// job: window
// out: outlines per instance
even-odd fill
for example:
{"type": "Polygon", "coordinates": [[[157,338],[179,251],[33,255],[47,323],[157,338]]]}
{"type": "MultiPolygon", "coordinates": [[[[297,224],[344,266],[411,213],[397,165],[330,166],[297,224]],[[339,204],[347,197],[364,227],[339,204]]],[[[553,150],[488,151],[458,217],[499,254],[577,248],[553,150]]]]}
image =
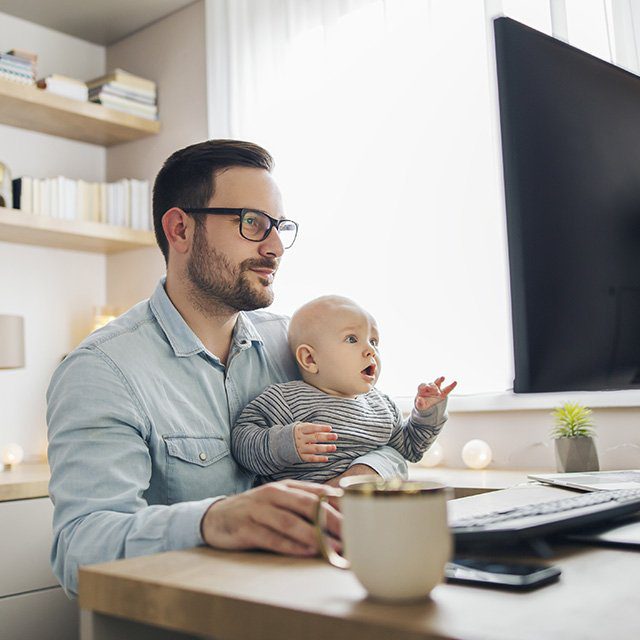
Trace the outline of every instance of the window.
{"type": "Polygon", "coordinates": [[[249,139],[265,146],[276,158],[276,177],[284,194],[286,215],[301,223],[298,241],[285,258],[277,278],[275,311],[290,313],[309,298],[332,292],[352,297],[376,316],[380,327],[383,365],[380,387],[394,396],[412,396],[418,383],[442,375],[459,380],[459,394],[500,392],[512,387],[512,351],[507,257],[491,18],[504,13],[548,32],[558,23],[558,7],[569,21],[568,31],[599,56],[608,52],[605,2],[587,0],[588,10],[577,15],[571,0],[554,7],[554,1],[465,2],[448,0],[307,0],[207,0],[211,136],[249,139]]]}

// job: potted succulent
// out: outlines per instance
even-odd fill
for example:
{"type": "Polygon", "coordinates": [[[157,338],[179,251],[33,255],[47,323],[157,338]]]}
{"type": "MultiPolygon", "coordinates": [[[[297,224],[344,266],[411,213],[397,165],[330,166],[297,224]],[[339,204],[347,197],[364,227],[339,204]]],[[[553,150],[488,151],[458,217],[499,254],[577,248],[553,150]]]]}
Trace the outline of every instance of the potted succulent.
{"type": "Polygon", "coordinates": [[[597,453],[594,441],[594,427],[591,409],[576,403],[568,402],[553,411],[554,425],[551,434],[555,441],[556,464],[558,472],[572,472],[599,471],[599,465],[597,453]]]}

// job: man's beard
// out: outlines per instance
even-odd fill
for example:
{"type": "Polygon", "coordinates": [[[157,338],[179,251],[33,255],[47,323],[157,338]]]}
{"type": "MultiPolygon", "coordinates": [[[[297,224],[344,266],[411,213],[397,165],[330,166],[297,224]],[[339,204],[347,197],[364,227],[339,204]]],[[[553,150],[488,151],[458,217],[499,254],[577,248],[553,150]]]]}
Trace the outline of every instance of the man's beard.
{"type": "Polygon", "coordinates": [[[222,306],[238,311],[249,311],[269,306],[273,301],[274,295],[271,287],[263,286],[253,287],[246,273],[252,268],[264,268],[277,269],[276,259],[248,259],[234,267],[227,257],[209,245],[204,230],[196,229],[192,252],[187,267],[187,272],[197,303],[204,311],[218,312],[222,306]]]}

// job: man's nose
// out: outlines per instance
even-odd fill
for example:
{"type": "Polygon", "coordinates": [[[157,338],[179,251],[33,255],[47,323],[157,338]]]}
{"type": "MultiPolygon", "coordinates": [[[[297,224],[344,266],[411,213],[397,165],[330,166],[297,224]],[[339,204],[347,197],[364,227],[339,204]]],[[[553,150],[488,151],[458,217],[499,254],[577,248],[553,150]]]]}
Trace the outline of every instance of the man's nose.
{"type": "Polygon", "coordinates": [[[264,256],[274,257],[278,258],[282,256],[284,252],[284,248],[279,233],[275,227],[272,227],[269,234],[261,243],[259,249],[260,254],[264,256]]]}

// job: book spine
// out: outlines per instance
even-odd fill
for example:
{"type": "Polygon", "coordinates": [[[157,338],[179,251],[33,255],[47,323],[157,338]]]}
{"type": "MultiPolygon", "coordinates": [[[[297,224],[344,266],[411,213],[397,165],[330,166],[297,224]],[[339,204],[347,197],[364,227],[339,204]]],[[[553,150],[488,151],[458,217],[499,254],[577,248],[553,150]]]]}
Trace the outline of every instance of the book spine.
{"type": "Polygon", "coordinates": [[[28,176],[24,176],[21,178],[22,182],[21,205],[21,210],[31,213],[33,212],[33,185],[32,187],[33,179],[28,176]]]}
{"type": "Polygon", "coordinates": [[[41,202],[41,186],[42,182],[40,179],[34,178],[33,181],[33,203],[32,212],[37,215],[42,215],[41,202]]]}
{"type": "Polygon", "coordinates": [[[6,201],[2,203],[2,206],[9,208],[21,209],[21,199],[23,178],[17,178],[12,180],[12,204],[6,201]]]}
{"type": "Polygon", "coordinates": [[[149,92],[134,90],[128,87],[115,83],[109,83],[104,85],[93,87],[89,89],[89,92],[92,97],[102,93],[127,98],[147,104],[155,104],[157,96],[155,92],[149,92]]]}

